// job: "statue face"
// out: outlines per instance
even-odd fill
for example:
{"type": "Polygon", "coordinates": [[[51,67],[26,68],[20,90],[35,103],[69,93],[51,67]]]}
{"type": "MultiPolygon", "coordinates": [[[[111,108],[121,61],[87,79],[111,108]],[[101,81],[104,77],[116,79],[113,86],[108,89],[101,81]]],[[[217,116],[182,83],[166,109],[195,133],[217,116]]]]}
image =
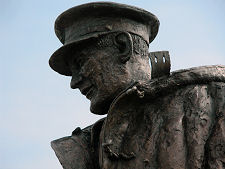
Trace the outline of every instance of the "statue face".
{"type": "Polygon", "coordinates": [[[70,62],[70,66],[72,73],[71,88],[75,89],[78,88],[81,92],[88,99],[91,101],[91,111],[96,114],[106,114],[109,107],[112,101],[116,96],[120,92],[126,88],[130,83],[131,85],[131,80],[129,76],[129,72],[126,69],[125,64],[120,63],[119,59],[116,56],[118,52],[117,48],[109,47],[105,47],[101,49],[92,46],[86,45],[85,49],[84,49],[77,53],[75,53],[70,62]]]}

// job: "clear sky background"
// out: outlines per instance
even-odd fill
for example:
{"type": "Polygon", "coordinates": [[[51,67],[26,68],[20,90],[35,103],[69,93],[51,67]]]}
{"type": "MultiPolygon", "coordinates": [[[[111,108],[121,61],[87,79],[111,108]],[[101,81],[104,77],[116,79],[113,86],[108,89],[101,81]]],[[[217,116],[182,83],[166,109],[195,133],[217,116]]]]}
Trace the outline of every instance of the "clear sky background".
{"type": "MultiPolygon", "coordinates": [[[[54,34],[54,22],[57,16],[68,8],[84,3],[94,1],[86,0],[0,0],[0,92],[0,169],[62,169],[53,151],[50,147],[50,141],[68,135],[78,126],[82,128],[91,124],[102,116],[92,115],[89,111],[89,101],[76,90],[70,89],[70,78],[62,76],[52,71],[48,65],[48,60],[52,53],[61,46],[59,41],[54,34]]],[[[225,0],[117,0],[117,2],[128,4],[143,8],[155,14],[159,19],[161,24],[158,35],[154,41],[150,44],[150,51],[169,50],[172,64],[172,70],[175,70],[197,66],[204,65],[220,64],[225,65],[225,0]]]]}

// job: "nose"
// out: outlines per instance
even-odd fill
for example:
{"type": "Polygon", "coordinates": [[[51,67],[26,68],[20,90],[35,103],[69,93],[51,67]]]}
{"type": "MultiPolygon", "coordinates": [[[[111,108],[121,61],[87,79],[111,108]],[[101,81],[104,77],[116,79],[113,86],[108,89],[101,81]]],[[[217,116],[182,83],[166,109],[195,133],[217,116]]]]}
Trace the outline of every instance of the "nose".
{"type": "Polygon", "coordinates": [[[82,77],[83,76],[79,75],[75,74],[77,75],[72,75],[71,81],[70,84],[71,88],[74,89],[78,88],[80,83],[82,82],[82,77]]]}

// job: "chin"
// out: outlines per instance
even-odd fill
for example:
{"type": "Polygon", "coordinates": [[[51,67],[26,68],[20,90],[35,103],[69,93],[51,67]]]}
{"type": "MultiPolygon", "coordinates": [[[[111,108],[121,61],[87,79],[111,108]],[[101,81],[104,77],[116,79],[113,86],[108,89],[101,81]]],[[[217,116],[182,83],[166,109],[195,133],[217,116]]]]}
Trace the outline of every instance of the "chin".
{"type": "Polygon", "coordinates": [[[90,111],[95,114],[102,115],[107,114],[111,103],[112,102],[111,99],[102,99],[100,100],[94,99],[91,100],[90,111]]]}
{"type": "Polygon", "coordinates": [[[111,104],[114,99],[122,90],[118,89],[117,90],[116,92],[112,92],[112,89],[110,92],[110,90],[102,92],[95,93],[97,94],[95,95],[94,96],[90,101],[91,101],[90,110],[93,114],[95,114],[102,115],[107,114],[111,104]]]}

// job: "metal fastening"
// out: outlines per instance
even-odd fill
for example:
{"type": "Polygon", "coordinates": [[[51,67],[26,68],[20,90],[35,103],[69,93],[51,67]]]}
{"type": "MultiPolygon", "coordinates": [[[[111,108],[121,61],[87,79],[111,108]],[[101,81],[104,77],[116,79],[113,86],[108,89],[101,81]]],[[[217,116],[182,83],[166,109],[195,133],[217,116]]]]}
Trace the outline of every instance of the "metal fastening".
{"type": "Polygon", "coordinates": [[[168,77],[170,74],[170,70],[171,66],[169,52],[167,51],[158,51],[156,52],[151,52],[150,51],[149,56],[151,63],[151,70],[152,68],[151,75],[151,79],[156,78],[167,75],[168,77]]]}

